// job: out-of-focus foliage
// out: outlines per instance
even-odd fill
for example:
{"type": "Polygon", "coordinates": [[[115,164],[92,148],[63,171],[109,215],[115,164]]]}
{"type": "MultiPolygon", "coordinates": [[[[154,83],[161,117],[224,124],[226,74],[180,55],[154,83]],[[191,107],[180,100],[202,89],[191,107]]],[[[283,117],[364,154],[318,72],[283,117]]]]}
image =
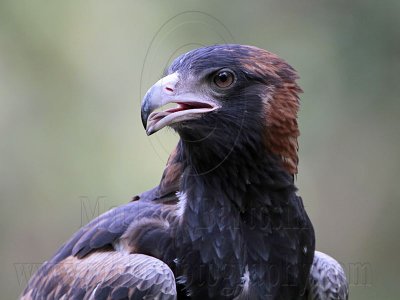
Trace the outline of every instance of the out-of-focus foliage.
{"type": "Polygon", "coordinates": [[[174,56],[199,44],[224,42],[223,33],[218,35],[221,28],[230,32],[229,41],[245,44],[253,44],[279,54],[299,71],[304,92],[302,96],[299,189],[316,230],[318,249],[334,256],[343,263],[350,279],[351,299],[398,299],[400,200],[399,184],[400,162],[400,82],[400,0],[316,1],[224,1],[0,1],[0,8],[0,204],[0,250],[1,264],[0,287],[3,299],[15,299],[38,264],[49,258],[64,241],[85,222],[113,206],[127,202],[133,195],[157,184],[169,152],[178,138],[167,129],[151,138],[146,137],[139,116],[141,95],[174,56]],[[216,22],[200,22],[182,27],[178,23],[157,40],[151,65],[142,73],[149,77],[141,79],[142,70],[150,44],[167,20],[185,11],[198,11],[197,15],[211,15],[216,22]]]}

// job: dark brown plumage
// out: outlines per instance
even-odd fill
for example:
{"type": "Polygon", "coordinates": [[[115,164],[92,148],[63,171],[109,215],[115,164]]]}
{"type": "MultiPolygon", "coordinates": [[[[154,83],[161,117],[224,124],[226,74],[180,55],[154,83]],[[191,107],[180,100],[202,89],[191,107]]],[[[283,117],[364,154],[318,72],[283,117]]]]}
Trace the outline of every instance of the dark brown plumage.
{"type": "Polygon", "coordinates": [[[216,299],[307,299],[318,283],[318,276],[308,281],[314,255],[314,231],[294,184],[294,176],[297,172],[297,139],[299,135],[297,116],[299,105],[297,75],[294,69],[276,55],[255,47],[238,45],[217,45],[194,50],[177,58],[166,72],[166,76],[149,89],[142,103],[142,120],[148,134],[152,134],[166,126],[172,127],[180,136],[180,141],[170,157],[160,183],[157,187],[134,197],[131,202],[107,212],[79,230],[32,278],[23,294],[22,299],[50,299],[63,297],[70,299],[216,299]],[[177,107],[159,112],[155,110],[168,103],[177,103],[177,107]]]}

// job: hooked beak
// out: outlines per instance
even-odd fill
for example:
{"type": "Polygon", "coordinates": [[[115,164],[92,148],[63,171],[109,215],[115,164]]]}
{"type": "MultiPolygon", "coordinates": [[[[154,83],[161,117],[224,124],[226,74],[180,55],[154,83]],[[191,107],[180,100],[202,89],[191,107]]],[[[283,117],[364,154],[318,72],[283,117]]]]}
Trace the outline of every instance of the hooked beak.
{"type": "Polygon", "coordinates": [[[178,93],[176,86],[179,81],[179,73],[174,73],[164,77],[154,84],[147,92],[143,99],[141,109],[141,116],[143,125],[146,130],[147,135],[150,135],[169,125],[187,120],[195,119],[201,117],[201,115],[218,109],[220,106],[213,101],[206,99],[202,95],[194,93],[178,93]],[[176,107],[156,112],[155,110],[169,103],[177,103],[176,107]]]}

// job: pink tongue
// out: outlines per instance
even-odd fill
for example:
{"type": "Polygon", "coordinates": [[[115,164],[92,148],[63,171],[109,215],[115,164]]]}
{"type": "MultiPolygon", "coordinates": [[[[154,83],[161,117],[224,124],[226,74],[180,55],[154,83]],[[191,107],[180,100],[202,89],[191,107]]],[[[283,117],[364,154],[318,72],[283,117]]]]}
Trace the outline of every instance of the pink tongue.
{"type": "Polygon", "coordinates": [[[179,111],[187,110],[193,108],[195,108],[189,105],[179,103],[177,107],[171,108],[165,111],[165,112],[169,113],[173,113],[179,111]]]}
{"type": "Polygon", "coordinates": [[[172,113],[183,110],[177,107],[175,108],[171,108],[164,111],[166,113],[172,113]]]}

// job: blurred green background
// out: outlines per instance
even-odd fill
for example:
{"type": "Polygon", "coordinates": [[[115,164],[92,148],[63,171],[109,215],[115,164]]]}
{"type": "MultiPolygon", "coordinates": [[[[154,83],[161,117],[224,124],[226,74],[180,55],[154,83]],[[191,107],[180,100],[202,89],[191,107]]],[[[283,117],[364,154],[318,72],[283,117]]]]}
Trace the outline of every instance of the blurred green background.
{"type": "Polygon", "coordinates": [[[330,254],[342,262],[348,274],[351,287],[351,299],[398,299],[400,200],[399,183],[400,163],[400,75],[400,0],[316,1],[133,1],[1,1],[0,5],[0,198],[0,215],[1,299],[16,299],[33,271],[44,261],[75,231],[90,219],[112,207],[126,202],[134,195],[157,184],[169,152],[178,139],[171,131],[165,130],[149,138],[144,134],[139,115],[141,98],[146,90],[161,74],[165,66],[177,55],[199,45],[229,42],[255,45],[279,54],[299,71],[303,89],[301,114],[300,165],[298,185],[316,230],[318,249],[330,254]]]}

